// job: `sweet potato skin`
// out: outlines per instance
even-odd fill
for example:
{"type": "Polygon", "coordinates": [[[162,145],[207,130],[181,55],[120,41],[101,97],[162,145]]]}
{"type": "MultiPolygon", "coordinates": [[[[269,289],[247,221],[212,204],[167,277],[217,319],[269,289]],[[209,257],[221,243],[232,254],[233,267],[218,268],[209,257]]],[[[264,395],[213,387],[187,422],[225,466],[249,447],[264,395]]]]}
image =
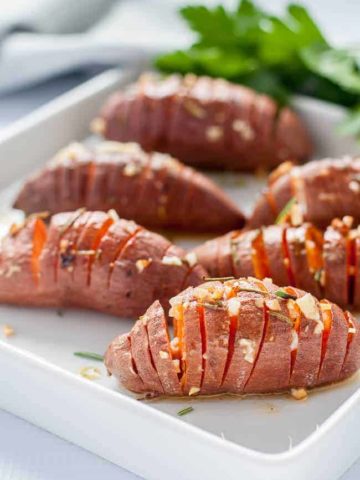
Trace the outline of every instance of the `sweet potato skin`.
{"type": "Polygon", "coordinates": [[[326,228],[335,217],[341,218],[346,215],[352,216],[356,225],[360,223],[360,185],[359,181],[360,167],[360,157],[345,157],[340,159],[327,159],[311,161],[304,165],[291,167],[288,163],[282,165],[270,176],[267,188],[259,198],[254,208],[253,213],[249,220],[249,226],[253,228],[272,224],[277,216],[291,198],[295,198],[299,204],[303,213],[303,221],[312,223],[319,228],[326,228]]]}
{"type": "Polygon", "coordinates": [[[133,222],[115,219],[110,215],[103,212],[89,212],[79,211],[58,214],[52,217],[50,225],[47,229],[40,218],[31,218],[6,237],[0,250],[0,302],[18,305],[61,307],[66,306],[92,309],[123,317],[137,317],[158,298],[166,308],[170,298],[191,284],[199,284],[207,273],[202,267],[196,264],[189,265],[184,250],[174,246],[163,237],[144,229],[133,222]],[[36,238],[40,238],[40,248],[36,249],[34,258],[34,247],[36,238]]]}
{"type": "Polygon", "coordinates": [[[108,99],[94,125],[98,133],[111,140],[124,141],[137,141],[147,150],[154,150],[170,153],[186,163],[198,167],[238,170],[254,170],[260,166],[271,168],[287,159],[306,160],[312,153],[312,143],[306,130],[298,116],[287,107],[278,112],[279,107],[267,96],[258,94],[251,89],[219,79],[189,75],[182,77],[174,75],[162,80],[148,74],[140,78],[138,82],[122,92],[116,93],[108,99]],[[154,126],[150,129],[142,129],[143,124],[154,126]],[[133,123],[133,118],[142,119],[133,123]]]}
{"type": "MultiPolygon", "coordinates": [[[[225,393],[250,394],[283,392],[295,388],[313,388],[328,383],[339,381],[352,375],[360,366],[359,344],[360,324],[348,312],[344,313],[336,305],[326,302],[327,310],[331,312],[331,330],[326,330],[321,304],[309,293],[289,287],[282,289],[282,294],[291,292],[290,298],[278,294],[279,288],[268,280],[262,281],[251,278],[241,278],[223,282],[212,281],[184,291],[171,300],[172,308],[170,314],[184,326],[175,330],[182,360],[178,374],[180,390],[172,368],[162,369],[162,387],[158,388],[151,377],[142,378],[143,384],[139,383],[139,393],[145,390],[156,395],[201,395],[225,393]],[[299,341],[294,343],[293,333],[296,328],[293,311],[301,311],[301,322],[299,332],[299,341]],[[230,317],[237,317],[235,336],[230,340],[230,317]],[[171,383],[165,382],[165,378],[171,378],[171,383]]],[[[125,385],[134,384],[133,373],[129,373],[128,363],[124,363],[125,373],[119,372],[120,361],[115,358],[117,354],[113,347],[119,343],[117,339],[109,345],[105,360],[108,370],[125,385]]],[[[165,312],[160,313],[161,306],[157,302],[135,324],[127,339],[145,325],[149,325],[153,315],[164,318],[165,312]]],[[[164,344],[165,360],[172,360],[172,350],[169,346],[166,323],[162,322],[160,335],[166,339],[164,344]]],[[[140,372],[150,368],[151,360],[137,357],[133,359],[140,372]],[[149,362],[140,366],[138,362],[149,362]]],[[[159,330],[148,332],[151,345],[153,333],[159,336],[159,330]]]]}
{"type": "Polygon", "coordinates": [[[104,142],[93,147],[87,147],[81,144],[72,144],[62,150],[41,170],[30,177],[25,183],[19,193],[14,205],[28,214],[43,211],[47,211],[52,214],[84,207],[90,210],[105,210],[115,209],[120,216],[151,228],[168,228],[191,231],[228,231],[242,226],[245,220],[243,214],[221,189],[207,177],[167,155],[158,153],[146,153],[137,144],[110,142],[104,142]]]}

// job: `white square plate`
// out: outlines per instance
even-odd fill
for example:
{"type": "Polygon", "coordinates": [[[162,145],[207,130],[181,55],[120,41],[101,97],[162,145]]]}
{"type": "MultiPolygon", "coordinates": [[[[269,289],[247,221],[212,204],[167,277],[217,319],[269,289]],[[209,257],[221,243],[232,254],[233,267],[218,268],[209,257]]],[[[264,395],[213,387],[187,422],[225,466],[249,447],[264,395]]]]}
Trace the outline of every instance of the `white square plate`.
{"type": "MultiPolygon", "coordinates": [[[[92,351],[102,353],[115,335],[130,330],[132,322],[92,312],[67,310],[63,312],[2,306],[0,310],[0,325],[9,324],[15,329],[16,335],[0,341],[0,407],[26,419],[113,462],[149,479],[177,478],[186,480],[236,478],[278,480],[289,479],[337,479],[360,454],[358,435],[360,427],[360,383],[357,377],[341,385],[313,393],[306,402],[297,402],[286,396],[271,396],[239,398],[217,398],[205,400],[160,400],[147,403],[136,401],[134,397],[118,387],[113,379],[107,377],[103,365],[101,380],[90,382],[79,375],[80,367],[97,364],[73,356],[74,351],[92,351]],[[177,412],[190,404],[195,410],[187,416],[178,417],[177,412]]],[[[85,139],[88,135],[88,125],[109,93],[130,80],[136,73],[122,73],[112,70],[64,95],[3,132],[0,136],[0,230],[4,231],[18,213],[8,209],[21,178],[45,162],[59,149],[71,141],[85,139]]],[[[341,109],[315,100],[300,98],[294,102],[313,133],[317,157],[355,153],[358,147],[351,139],[343,138],[336,134],[336,126],[344,114],[341,109]]],[[[247,212],[264,181],[250,175],[228,173],[211,175],[247,212]]],[[[173,240],[188,246],[204,238],[181,237],[173,240]]]]}

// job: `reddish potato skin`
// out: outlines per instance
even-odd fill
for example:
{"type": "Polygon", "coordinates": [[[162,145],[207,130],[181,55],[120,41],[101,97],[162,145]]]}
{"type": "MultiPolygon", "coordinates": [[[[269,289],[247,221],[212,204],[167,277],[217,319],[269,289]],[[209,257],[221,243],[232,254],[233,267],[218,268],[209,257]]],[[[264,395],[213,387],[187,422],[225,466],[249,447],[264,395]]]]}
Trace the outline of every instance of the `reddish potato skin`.
{"type": "Polygon", "coordinates": [[[292,271],[294,276],[295,286],[301,289],[312,293],[319,298],[321,294],[319,284],[314,277],[314,272],[311,272],[308,263],[306,247],[306,233],[309,225],[305,225],[297,227],[291,227],[286,229],[286,238],[289,254],[289,259],[292,271]]]}
{"type": "Polygon", "coordinates": [[[226,231],[243,226],[245,219],[242,213],[220,188],[208,178],[191,168],[183,165],[168,155],[157,153],[145,153],[137,144],[124,144],[113,142],[105,142],[90,148],[80,144],[72,144],[62,150],[41,170],[29,178],[23,186],[13,206],[29,213],[47,211],[52,214],[84,207],[90,210],[99,210],[106,211],[114,208],[121,217],[134,220],[139,224],[154,228],[170,228],[191,231],[226,231]]]}
{"type": "Polygon", "coordinates": [[[348,344],[346,353],[343,365],[340,374],[340,379],[345,379],[352,375],[357,371],[359,367],[360,357],[360,321],[349,312],[346,312],[351,321],[354,330],[353,336],[351,340],[348,344]]]}
{"type": "Polygon", "coordinates": [[[204,322],[206,343],[205,350],[205,366],[203,379],[201,387],[201,394],[205,394],[218,393],[220,389],[224,373],[228,352],[229,345],[230,319],[223,311],[207,307],[204,307],[204,322]]]}
{"type": "MultiPolygon", "coordinates": [[[[294,363],[292,366],[290,381],[291,386],[295,388],[302,387],[309,387],[318,381],[318,376],[321,363],[322,345],[322,333],[317,333],[316,328],[318,324],[316,320],[309,318],[300,310],[300,326],[298,334],[298,346],[294,363]]],[[[294,289],[298,298],[303,296],[304,292],[298,289],[294,289]]],[[[321,319],[321,312],[319,303],[316,300],[316,309],[318,313],[321,319]]],[[[347,339],[347,332],[343,332],[346,339],[347,339]]]]}
{"type": "Polygon", "coordinates": [[[193,303],[184,308],[184,354],[181,361],[185,362],[186,368],[182,381],[182,389],[184,393],[190,395],[193,389],[198,389],[200,392],[203,374],[202,367],[202,337],[198,310],[196,305],[193,303]]]}
{"type": "Polygon", "coordinates": [[[264,315],[264,310],[263,306],[259,307],[255,305],[254,309],[254,299],[263,300],[262,296],[258,294],[249,294],[247,295],[244,294],[241,300],[241,305],[238,317],[237,328],[235,336],[233,355],[225,378],[222,387],[223,392],[239,393],[243,393],[246,383],[249,378],[253,368],[253,363],[245,360],[243,350],[240,344],[240,339],[247,339],[253,342],[254,348],[254,356],[257,357],[260,345],[263,335],[263,331],[265,322],[264,315]]]}
{"type": "Polygon", "coordinates": [[[109,346],[104,357],[104,361],[110,374],[111,373],[118,377],[121,384],[128,390],[139,393],[147,391],[147,386],[145,386],[139,375],[134,369],[134,362],[131,351],[131,344],[129,336],[126,334],[116,338],[109,346]]]}
{"type": "Polygon", "coordinates": [[[276,225],[262,229],[265,254],[267,256],[270,276],[276,285],[286,285],[290,284],[290,280],[288,272],[285,266],[285,259],[283,241],[284,233],[284,228],[276,225]]]}
{"type": "Polygon", "coordinates": [[[340,373],[342,369],[347,349],[348,327],[346,320],[345,320],[343,311],[335,304],[331,304],[332,322],[327,343],[326,352],[322,361],[318,379],[322,383],[331,383],[340,377],[340,373]]]}
{"type": "Polygon", "coordinates": [[[275,218],[282,210],[290,199],[295,197],[304,213],[304,221],[310,222],[320,228],[325,228],[334,218],[348,215],[353,217],[356,225],[360,223],[360,186],[359,182],[360,166],[360,157],[346,157],[339,159],[327,159],[312,161],[304,165],[289,167],[284,164],[279,167],[278,173],[274,172],[270,177],[267,189],[262,194],[255,205],[253,213],[249,221],[249,227],[254,228],[274,223],[275,218]]]}
{"type": "Polygon", "coordinates": [[[346,237],[339,231],[331,226],[326,229],[324,236],[324,254],[325,286],[325,297],[340,305],[348,305],[348,283],[347,260],[347,242],[346,237]]]}
{"type": "MultiPolygon", "coordinates": [[[[182,322],[182,328],[176,328],[182,361],[179,374],[181,389],[180,394],[174,372],[169,363],[161,370],[162,388],[152,387],[149,392],[159,395],[202,395],[224,393],[249,394],[282,392],[295,388],[312,388],[342,380],[351,376],[360,366],[360,323],[347,312],[342,312],[336,305],[326,302],[330,306],[332,319],[329,335],[325,337],[325,325],[320,303],[308,293],[298,289],[290,289],[295,298],[288,299],[275,294],[280,289],[277,285],[247,277],[223,282],[211,281],[194,288],[190,287],[171,300],[177,322],[182,322]],[[293,330],[297,329],[293,315],[295,304],[301,313],[298,344],[294,344],[293,330]],[[230,327],[230,320],[235,314],[237,322],[230,327]]],[[[151,346],[154,333],[162,338],[163,350],[170,354],[165,356],[168,361],[172,356],[165,321],[161,320],[152,332],[148,331],[151,346]]],[[[146,325],[150,324],[152,317],[165,318],[158,302],[145,313],[146,325]]],[[[105,362],[109,371],[121,380],[121,375],[112,367],[113,363],[111,346],[105,362]]],[[[144,316],[134,326],[130,336],[144,325],[144,316]]],[[[138,362],[147,361],[139,357],[134,358],[139,372],[150,365],[139,367],[138,362]]],[[[127,379],[129,367],[125,365],[126,371],[123,376],[127,379]]]]}
{"type": "Polygon", "coordinates": [[[119,316],[137,317],[157,299],[166,307],[170,298],[191,284],[200,284],[207,273],[200,265],[189,266],[185,258],[185,252],[172,244],[163,237],[126,220],[116,220],[103,212],[78,212],[60,213],[52,217],[50,225],[47,229],[39,218],[29,220],[15,232],[6,237],[0,250],[0,302],[18,305],[62,307],[66,306],[88,308],[119,316]],[[33,271],[34,235],[38,238],[40,230],[47,235],[35,259],[38,270],[35,277],[33,271]]]}
{"type": "MultiPolygon", "coordinates": [[[[265,306],[267,321],[264,326],[263,337],[259,349],[258,356],[254,362],[253,369],[244,389],[246,393],[262,393],[282,391],[287,389],[289,385],[291,361],[290,347],[291,343],[291,325],[278,317],[270,310],[265,306]]],[[[281,312],[285,317],[290,317],[287,310],[286,303],[280,302],[281,312]]]]}
{"type": "Polygon", "coordinates": [[[96,130],[106,138],[119,141],[138,141],[145,149],[167,152],[193,166],[209,168],[224,168],[232,170],[254,170],[260,166],[271,168],[278,165],[286,159],[306,160],[312,154],[312,143],[306,130],[298,116],[288,108],[284,108],[277,117],[278,106],[269,97],[259,94],[248,88],[219,79],[189,75],[182,77],[173,75],[163,80],[147,74],[128,89],[109,98],[96,121],[96,130]],[[137,108],[141,108],[142,124],[161,126],[160,128],[153,127],[157,134],[146,130],[140,131],[139,124],[130,122],[137,108]],[[152,108],[148,108],[150,96],[152,108]]]}
{"type": "Polygon", "coordinates": [[[144,317],[139,321],[137,321],[135,326],[130,333],[131,341],[131,353],[137,367],[138,373],[148,391],[159,391],[163,393],[164,391],[159,378],[157,371],[152,364],[152,358],[150,352],[149,342],[146,325],[146,317],[144,317]]]}
{"type": "Polygon", "coordinates": [[[164,391],[168,392],[172,395],[181,395],[182,392],[177,372],[174,366],[167,327],[166,317],[164,311],[161,306],[160,302],[156,301],[147,311],[145,315],[147,322],[147,328],[151,352],[153,360],[161,382],[164,386],[164,391]]]}

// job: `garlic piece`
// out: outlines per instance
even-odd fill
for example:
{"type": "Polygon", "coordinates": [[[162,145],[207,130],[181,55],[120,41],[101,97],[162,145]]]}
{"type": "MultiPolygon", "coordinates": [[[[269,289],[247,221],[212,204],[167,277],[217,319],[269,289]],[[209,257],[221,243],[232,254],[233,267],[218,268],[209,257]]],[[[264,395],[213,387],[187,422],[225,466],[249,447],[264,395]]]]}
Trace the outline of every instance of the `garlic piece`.
{"type": "Polygon", "coordinates": [[[188,394],[190,396],[195,395],[200,392],[200,388],[196,387],[191,387],[188,394]]]}
{"type": "Polygon", "coordinates": [[[161,263],[168,265],[178,266],[182,266],[182,262],[180,258],[176,256],[164,256],[161,261],[161,263]]]}
{"type": "Polygon", "coordinates": [[[3,330],[3,334],[4,332],[5,337],[9,337],[14,335],[15,334],[15,330],[9,325],[4,325],[3,330]]]}
{"type": "Polygon", "coordinates": [[[241,348],[241,350],[244,356],[244,360],[248,362],[249,363],[253,364],[255,359],[255,341],[248,339],[243,338],[239,340],[239,344],[241,348]]]}
{"type": "Polygon", "coordinates": [[[297,299],[296,300],[295,302],[306,317],[312,320],[314,320],[318,322],[321,322],[320,317],[320,315],[315,298],[309,293],[306,293],[305,295],[297,299]]]}
{"type": "Polygon", "coordinates": [[[292,340],[290,346],[291,351],[297,350],[299,342],[298,333],[293,329],[291,332],[292,340]]]}
{"type": "Polygon", "coordinates": [[[236,297],[231,297],[227,302],[227,307],[229,316],[238,316],[238,315],[240,311],[241,304],[240,300],[236,297]]]}
{"type": "Polygon", "coordinates": [[[307,391],[303,388],[292,388],[291,391],[291,395],[294,399],[299,400],[303,400],[307,399],[308,395],[307,391]]]}
{"type": "Polygon", "coordinates": [[[185,262],[190,266],[188,267],[192,267],[196,265],[198,261],[197,256],[194,252],[190,252],[186,254],[184,258],[185,262]]]}

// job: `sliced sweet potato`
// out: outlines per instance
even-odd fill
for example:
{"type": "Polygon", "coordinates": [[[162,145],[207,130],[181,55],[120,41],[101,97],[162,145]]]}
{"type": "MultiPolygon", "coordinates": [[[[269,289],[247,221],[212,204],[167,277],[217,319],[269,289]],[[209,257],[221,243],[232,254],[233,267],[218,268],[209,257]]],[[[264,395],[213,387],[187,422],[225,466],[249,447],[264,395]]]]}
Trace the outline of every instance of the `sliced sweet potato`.
{"type": "Polygon", "coordinates": [[[142,225],[192,231],[226,231],[243,226],[245,219],[239,208],[209,178],[182,164],[168,155],[157,153],[145,153],[138,145],[131,143],[104,142],[93,147],[86,147],[80,144],[72,144],[62,150],[41,170],[26,181],[15,202],[15,207],[22,209],[27,213],[37,212],[46,210],[53,213],[84,207],[93,210],[104,210],[115,209],[121,217],[134,220],[142,225]]]}
{"type": "Polygon", "coordinates": [[[173,357],[165,314],[163,309],[160,303],[157,300],[147,311],[145,315],[147,321],[146,325],[147,329],[151,352],[154,364],[165,392],[170,392],[170,395],[179,395],[182,393],[178,375],[180,372],[179,360],[173,357]]]}
{"type": "Polygon", "coordinates": [[[348,283],[348,274],[347,245],[346,236],[343,235],[342,231],[331,226],[326,229],[324,236],[324,255],[325,286],[324,289],[325,297],[340,305],[344,305],[348,304],[348,294],[349,290],[348,283]]]}
{"type": "Polygon", "coordinates": [[[360,222],[360,186],[359,182],[360,164],[360,158],[345,157],[340,159],[328,159],[312,161],[302,166],[297,167],[281,169],[275,179],[271,178],[266,191],[261,195],[256,204],[250,222],[252,228],[273,223],[274,218],[269,207],[269,197],[273,198],[276,206],[276,213],[280,212],[285,206],[289,199],[293,197],[297,200],[303,213],[304,220],[312,223],[319,228],[325,228],[334,218],[348,215],[353,217],[356,225],[360,222]]]}
{"type": "Polygon", "coordinates": [[[212,79],[208,77],[196,77],[190,74],[183,77],[173,76],[163,79],[148,74],[123,92],[113,95],[106,103],[95,125],[101,125],[101,132],[107,139],[116,140],[138,141],[145,149],[168,152],[189,164],[208,168],[225,168],[235,170],[254,170],[260,166],[272,168],[288,158],[304,161],[311,154],[312,148],[310,139],[298,116],[287,108],[282,109],[278,116],[278,107],[269,97],[259,94],[248,88],[219,79],[212,79]],[[129,118],[136,118],[139,103],[142,103],[142,118],[137,122],[131,122],[129,118]],[[144,124],[149,128],[140,128],[144,124]]]}
{"type": "Polygon", "coordinates": [[[45,306],[69,306],[94,309],[116,315],[132,317],[137,316],[157,299],[166,307],[170,298],[182,290],[185,286],[199,284],[208,273],[192,258],[191,267],[184,251],[174,246],[162,236],[148,231],[132,222],[116,219],[112,215],[101,212],[76,211],[53,216],[47,231],[44,223],[38,218],[31,218],[5,238],[0,251],[0,302],[26,305],[45,306]]]}
{"type": "MultiPolygon", "coordinates": [[[[170,316],[174,317],[175,327],[173,340],[169,340],[161,307],[156,303],[145,313],[147,331],[153,357],[148,356],[146,338],[140,347],[146,352],[135,359],[139,372],[146,372],[149,392],[160,395],[194,395],[228,393],[246,394],[283,392],[295,388],[311,388],[348,378],[360,367],[360,323],[347,312],[343,312],[335,305],[325,300],[320,303],[310,294],[292,287],[280,288],[267,279],[260,281],[253,278],[241,278],[222,282],[211,281],[194,288],[190,287],[171,300],[170,316]],[[181,380],[182,389],[179,389],[177,373],[181,380]],[[157,374],[161,380],[161,389],[157,384],[157,374]],[[150,331],[150,325],[154,318],[154,325],[150,331]],[[148,363],[140,366],[139,361],[148,363]],[[152,378],[148,379],[150,369],[152,378]],[[160,363],[161,356],[165,363],[160,363]],[[179,364],[172,361],[181,360],[179,364]]],[[[143,317],[132,328],[131,337],[145,330],[143,317]]],[[[121,380],[121,376],[113,369],[111,355],[105,359],[108,370],[121,380]]]]}
{"type": "Polygon", "coordinates": [[[319,381],[322,383],[330,383],[339,378],[346,354],[348,338],[348,324],[343,312],[340,308],[329,302],[323,301],[320,303],[323,313],[324,322],[323,343],[323,354],[322,361],[319,373],[319,381]]]}
{"type": "Polygon", "coordinates": [[[131,351],[131,346],[130,335],[125,334],[116,338],[109,346],[105,355],[105,362],[109,371],[117,377],[124,387],[131,391],[139,393],[140,392],[144,392],[148,390],[148,386],[144,384],[138,373],[135,369],[136,367],[131,351]]]}

